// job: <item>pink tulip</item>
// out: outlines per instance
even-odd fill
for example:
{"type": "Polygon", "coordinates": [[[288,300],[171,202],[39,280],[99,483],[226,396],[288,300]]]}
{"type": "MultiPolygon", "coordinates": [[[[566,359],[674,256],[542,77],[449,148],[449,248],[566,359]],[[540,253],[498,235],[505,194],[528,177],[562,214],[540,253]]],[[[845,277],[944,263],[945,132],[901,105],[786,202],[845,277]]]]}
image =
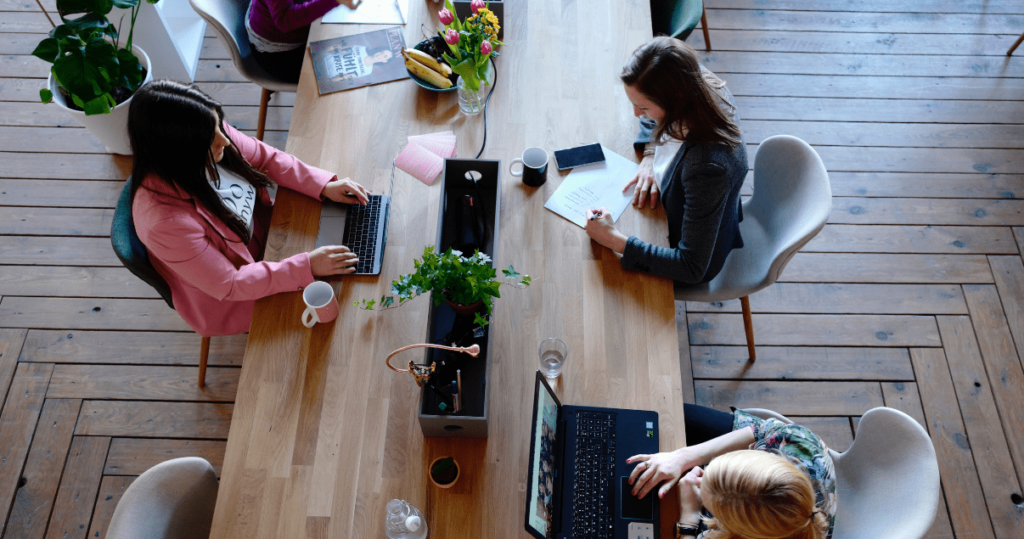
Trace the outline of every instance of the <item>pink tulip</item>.
{"type": "Polygon", "coordinates": [[[474,14],[478,13],[479,10],[486,7],[485,0],[472,0],[470,4],[471,9],[474,14]]]}
{"type": "Polygon", "coordinates": [[[493,50],[492,44],[488,40],[484,40],[481,44],[480,51],[482,55],[486,56],[490,54],[493,50]]]}
{"type": "Polygon", "coordinates": [[[445,40],[448,44],[453,45],[457,44],[460,40],[460,35],[456,30],[449,28],[445,34],[445,40]]]}
{"type": "Polygon", "coordinates": [[[439,19],[442,25],[449,25],[454,21],[454,17],[451,11],[444,7],[439,13],[439,19]]]}

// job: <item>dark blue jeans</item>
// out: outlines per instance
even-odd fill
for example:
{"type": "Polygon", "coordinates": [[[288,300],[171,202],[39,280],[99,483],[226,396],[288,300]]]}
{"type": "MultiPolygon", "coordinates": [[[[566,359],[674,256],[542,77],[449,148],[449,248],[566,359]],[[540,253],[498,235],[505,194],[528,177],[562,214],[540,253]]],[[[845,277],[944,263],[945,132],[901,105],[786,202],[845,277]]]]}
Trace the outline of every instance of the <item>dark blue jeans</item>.
{"type": "Polygon", "coordinates": [[[692,446],[731,432],[733,424],[733,414],[698,405],[684,404],[684,411],[685,429],[687,446],[692,446]]]}

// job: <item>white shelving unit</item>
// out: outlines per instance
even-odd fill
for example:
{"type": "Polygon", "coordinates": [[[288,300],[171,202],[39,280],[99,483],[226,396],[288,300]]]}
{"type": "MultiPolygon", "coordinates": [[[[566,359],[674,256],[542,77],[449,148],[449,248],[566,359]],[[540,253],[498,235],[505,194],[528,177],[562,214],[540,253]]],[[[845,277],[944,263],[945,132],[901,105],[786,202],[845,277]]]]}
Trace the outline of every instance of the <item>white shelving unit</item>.
{"type": "MultiPolygon", "coordinates": [[[[194,80],[207,24],[192,8],[187,0],[161,0],[156,4],[150,4],[146,0],[142,0],[142,6],[137,18],[132,42],[145,50],[150,57],[153,68],[154,78],[168,78],[184,82],[190,82],[194,80]]],[[[130,18],[130,12],[126,10],[115,10],[109,17],[115,25],[120,17],[114,12],[120,11],[126,15],[122,27],[122,40],[126,39],[130,18]]]]}

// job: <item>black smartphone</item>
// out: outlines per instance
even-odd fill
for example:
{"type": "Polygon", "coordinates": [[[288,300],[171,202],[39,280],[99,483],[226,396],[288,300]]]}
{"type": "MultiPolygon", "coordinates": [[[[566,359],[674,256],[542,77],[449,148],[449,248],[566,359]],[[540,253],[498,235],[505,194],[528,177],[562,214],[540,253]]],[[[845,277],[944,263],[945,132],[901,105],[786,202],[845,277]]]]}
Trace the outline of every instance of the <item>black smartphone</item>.
{"type": "Polygon", "coordinates": [[[606,161],[600,144],[595,143],[587,145],[555,151],[554,154],[558,170],[564,170],[581,166],[606,161]]]}

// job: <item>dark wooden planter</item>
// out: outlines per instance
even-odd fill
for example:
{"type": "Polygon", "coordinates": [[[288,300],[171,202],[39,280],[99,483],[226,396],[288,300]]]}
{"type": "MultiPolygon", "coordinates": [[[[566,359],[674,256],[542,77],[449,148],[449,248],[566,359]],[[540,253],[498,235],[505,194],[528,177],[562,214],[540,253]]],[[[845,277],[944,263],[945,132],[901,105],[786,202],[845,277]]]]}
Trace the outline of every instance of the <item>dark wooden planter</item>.
{"type": "MultiPolygon", "coordinates": [[[[489,355],[491,340],[490,325],[480,330],[473,324],[475,308],[462,315],[446,300],[435,306],[431,300],[426,342],[448,345],[467,346],[478,344],[481,348],[481,354],[475,358],[465,354],[428,349],[424,358],[426,363],[436,362],[437,368],[428,386],[421,389],[421,399],[418,417],[424,436],[486,438],[488,433],[489,355]],[[462,410],[453,414],[451,403],[451,385],[457,370],[461,370],[462,386],[462,410]]],[[[467,194],[479,201],[484,229],[480,249],[493,259],[497,258],[498,217],[500,213],[500,160],[447,159],[442,177],[442,198],[436,245],[437,252],[443,252],[450,247],[458,248],[460,220],[458,214],[462,198],[467,194]],[[480,179],[475,183],[466,176],[471,171],[480,172],[480,179]]]]}

